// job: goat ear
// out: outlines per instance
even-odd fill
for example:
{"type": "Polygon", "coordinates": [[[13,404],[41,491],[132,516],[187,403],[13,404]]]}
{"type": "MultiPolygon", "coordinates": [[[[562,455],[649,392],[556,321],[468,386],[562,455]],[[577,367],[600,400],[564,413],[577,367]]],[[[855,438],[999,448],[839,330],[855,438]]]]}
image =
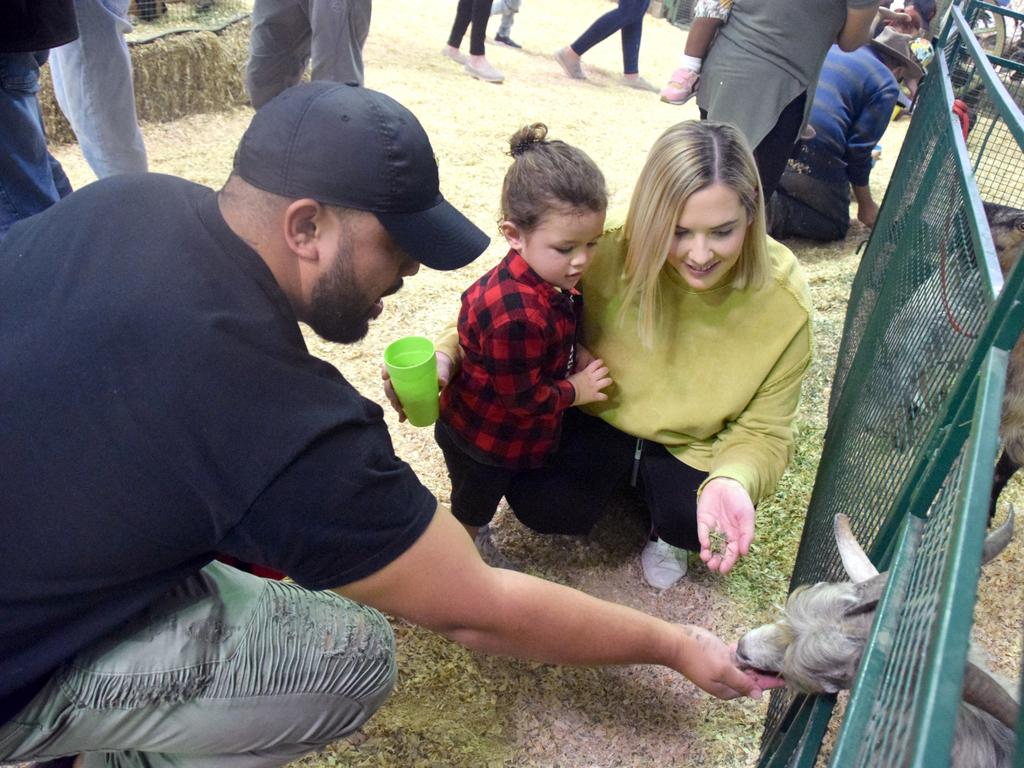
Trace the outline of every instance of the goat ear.
{"type": "Polygon", "coordinates": [[[839,553],[845,569],[851,581],[855,583],[865,582],[879,573],[853,535],[848,517],[841,513],[834,516],[834,535],[839,553]]]}
{"type": "Polygon", "coordinates": [[[851,668],[838,670],[832,675],[823,676],[818,680],[824,692],[830,694],[835,694],[841,690],[845,690],[851,687],[856,671],[856,662],[851,668]]]}
{"type": "Polygon", "coordinates": [[[888,572],[883,572],[865,581],[855,584],[857,602],[844,612],[844,617],[854,617],[873,613],[876,608],[887,582],[888,572]]]}
{"type": "Polygon", "coordinates": [[[1001,553],[1012,539],[1014,526],[1015,510],[1012,504],[1008,506],[1007,519],[995,530],[990,533],[986,538],[983,549],[981,564],[985,565],[1001,553]]]}

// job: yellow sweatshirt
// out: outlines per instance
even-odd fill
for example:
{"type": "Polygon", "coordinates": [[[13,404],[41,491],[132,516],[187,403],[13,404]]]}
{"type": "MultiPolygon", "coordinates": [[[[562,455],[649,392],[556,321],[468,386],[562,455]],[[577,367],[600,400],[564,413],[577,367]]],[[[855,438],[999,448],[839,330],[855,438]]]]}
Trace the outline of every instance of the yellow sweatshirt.
{"type": "MultiPolygon", "coordinates": [[[[793,421],[797,412],[801,383],[811,359],[811,303],[808,287],[795,257],[787,247],[768,238],[773,277],[761,290],[737,290],[728,285],[697,293],[667,264],[661,275],[656,337],[650,350],[643,347],[636,330],[636,307],[631,307],[619,321],[626,244],[620,227],[604,232],[593,261],[581,281],[584,300],[582,343],[607,364],[614,384],[605,390],[610,399],[583,407],[621,431],[662,445],[687,465],[709,473],[709,478],[728,477],[741,482],[756,503],[775,488],[792,455],[794,438],[793,421]]],[[[439,340],[438,349],[458,361],[458,340],[453,327],[439,340]]]]}

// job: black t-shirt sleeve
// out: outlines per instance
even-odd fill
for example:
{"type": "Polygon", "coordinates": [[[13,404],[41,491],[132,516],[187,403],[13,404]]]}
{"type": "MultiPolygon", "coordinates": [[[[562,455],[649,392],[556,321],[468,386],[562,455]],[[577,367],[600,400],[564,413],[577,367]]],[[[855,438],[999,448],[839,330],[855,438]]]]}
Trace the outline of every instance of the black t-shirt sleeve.
{"type": "Polygon", "coordinates": [[[62,45],[77,39],[79,35],[74,0],[4,0],[0,16],[0,53],[42,51],[62,45]]]}
{"type": "Polygon", "coordinates": [[[243,519],[227,535],[221,548],[225,553],[282,570],[300,584],[311,589],[326,589],[340,586],[376,572],[407,550],[426,529],[436,508],[436,501],[407,464],[396,457],[384,421],[368,424],[342,424],[316,439],[282,471],[257,499],[243,519]]]}

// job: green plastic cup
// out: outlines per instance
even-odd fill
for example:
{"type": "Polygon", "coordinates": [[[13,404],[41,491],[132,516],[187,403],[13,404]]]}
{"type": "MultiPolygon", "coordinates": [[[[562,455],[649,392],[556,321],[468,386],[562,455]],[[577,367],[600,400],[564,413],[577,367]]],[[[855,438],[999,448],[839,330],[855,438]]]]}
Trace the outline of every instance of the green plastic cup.
{"type": "Polygon", "coordinates": [[[408,336],[394,341],[385,349],[384,360],[393,386],[410,424],[417,427],[429,426],[437,420],[439,413],[439,393],[435,349],[432,341],[424,337],[408,336]]]}

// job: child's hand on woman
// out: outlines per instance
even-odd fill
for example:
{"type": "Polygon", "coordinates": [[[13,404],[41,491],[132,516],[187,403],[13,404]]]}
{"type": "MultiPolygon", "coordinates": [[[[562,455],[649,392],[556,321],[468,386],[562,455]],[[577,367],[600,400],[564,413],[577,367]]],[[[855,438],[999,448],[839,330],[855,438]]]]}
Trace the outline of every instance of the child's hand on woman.
{"type": "Polygon", "coordinates": [[[581,370],[568,378],[569,382],[573,384],[576,394],[573,406],[583,405],[588,403],[607,400],[608,396],[600,391],[612,383],[612,379],[608,375],[609,371],[601,359],[593,359],[581,370]]]}
{"type": "Polygon", "coordinates": [[[575,354],[576,358],[574,371],[578,372],[584,370],[588,365],[596,359],[592,352],[582,344],[577,343],[575,347],[575,354]]]}

